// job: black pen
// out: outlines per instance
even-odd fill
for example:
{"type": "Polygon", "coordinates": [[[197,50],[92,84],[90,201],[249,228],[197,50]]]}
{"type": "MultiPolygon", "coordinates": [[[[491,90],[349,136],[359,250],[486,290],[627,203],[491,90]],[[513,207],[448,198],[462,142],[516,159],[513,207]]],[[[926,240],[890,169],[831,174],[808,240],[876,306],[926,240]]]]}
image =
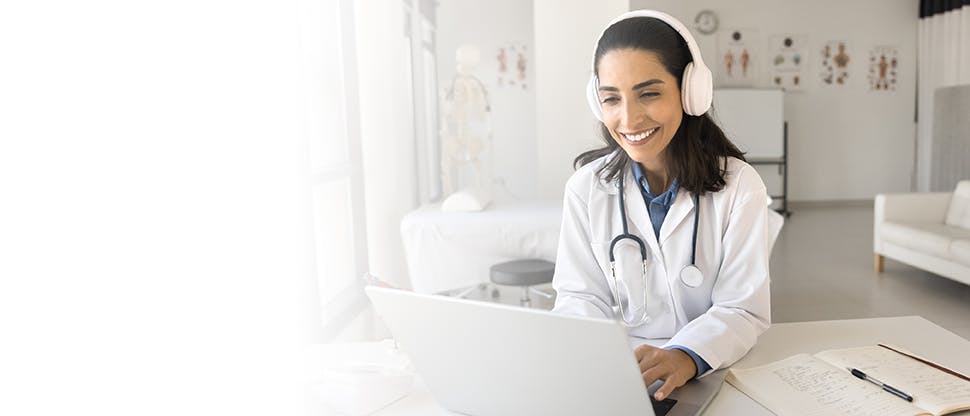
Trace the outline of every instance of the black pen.
{"type": "Polygon", "coordinates": [[[846,368],[856,377],[863,380],[868,381],[880,387],[884,390],[897,396],[907,401],[911,402],[913,401],[913,397],[897,389],[867,375],[863,372],[857,369],[850,368],[846,368]]]}

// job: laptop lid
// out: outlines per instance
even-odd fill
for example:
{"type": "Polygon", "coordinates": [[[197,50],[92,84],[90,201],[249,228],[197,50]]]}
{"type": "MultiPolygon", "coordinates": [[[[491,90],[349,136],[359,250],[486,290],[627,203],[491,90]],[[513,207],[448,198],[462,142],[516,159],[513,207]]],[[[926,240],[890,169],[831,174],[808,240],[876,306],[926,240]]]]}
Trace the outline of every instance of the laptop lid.
{"type": "Polygon", "coordinates": [[[628,340],[625,328],[615,321],[561,315],[549,312],[369,286],[365,290],[401,348],[406,352],[432,394],[443,407],[453,411],[475,415],[551,414],[559,415],[626,414],[654,416],[653,409],[628,340]]]}

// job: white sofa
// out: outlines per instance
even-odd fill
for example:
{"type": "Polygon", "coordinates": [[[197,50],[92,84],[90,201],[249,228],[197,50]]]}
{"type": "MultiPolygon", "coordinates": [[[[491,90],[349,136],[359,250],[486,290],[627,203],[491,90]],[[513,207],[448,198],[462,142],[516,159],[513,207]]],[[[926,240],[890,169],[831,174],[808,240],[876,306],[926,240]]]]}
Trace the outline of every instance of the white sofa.
{"type": "Polygon", "coordinates": [[[882,273],[884,256],[966,284],[970,284],[970,179],[959,182],[954,192],[911,193],[899,194],[878,194],[875,199],[874,222],[874,240],[875,270],[882,273]]]}

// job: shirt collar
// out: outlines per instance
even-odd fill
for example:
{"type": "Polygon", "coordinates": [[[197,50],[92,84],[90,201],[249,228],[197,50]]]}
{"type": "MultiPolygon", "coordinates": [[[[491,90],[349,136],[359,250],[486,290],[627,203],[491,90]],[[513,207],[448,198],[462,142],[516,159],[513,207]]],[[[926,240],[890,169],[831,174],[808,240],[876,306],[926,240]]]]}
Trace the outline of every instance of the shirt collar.
{"type": "Polygon", "coordinates": [[[667,206],[672,205],[674,198],[679,190],[679,179],[675,177],[670,186],[666,191],[659,195],[655,195],[651,191],[647,180],[641,165],[637,162],[633,162],[632,166],[634,177],[641,191],[651,199],[654,199],[662,195],[661,201],[667,206]]]}

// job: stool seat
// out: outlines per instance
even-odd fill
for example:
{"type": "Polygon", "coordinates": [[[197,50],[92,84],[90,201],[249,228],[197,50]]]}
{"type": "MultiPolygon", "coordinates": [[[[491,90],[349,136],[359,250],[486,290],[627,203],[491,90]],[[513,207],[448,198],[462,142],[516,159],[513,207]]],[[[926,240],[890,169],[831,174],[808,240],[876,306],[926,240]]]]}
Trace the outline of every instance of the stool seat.
{"type": "Polygon", "coordinates": [[[491,266],[490,271],[490,280],[495,284],[515,286],[529,286],[538,285],[551,282],[553,279],[555,264],[548,261],[536,259],[527,259],[525,260],[517,260],[500,263],[491,266]]]}

